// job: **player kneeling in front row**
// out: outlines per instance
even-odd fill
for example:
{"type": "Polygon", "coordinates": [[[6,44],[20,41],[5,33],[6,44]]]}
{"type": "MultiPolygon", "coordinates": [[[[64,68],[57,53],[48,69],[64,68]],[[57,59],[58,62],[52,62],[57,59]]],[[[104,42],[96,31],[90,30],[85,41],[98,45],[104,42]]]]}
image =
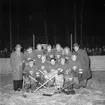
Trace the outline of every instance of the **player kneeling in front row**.
{"type": "Polygon", "coordinates": [[[49,66],[47,71],[47,75],[45,75],[45,78],[46,80],[49,80],[50,78],[52,78],[49,82],[47,83],[48,87],[51,87],[54,86],[54,82],[55,82],[55,77],[57,73],[57,65],[56,65],[56,62],[54,58],[52,58],[50,59],[49,66]],[[53,78],[52,78],[53,77],[53,78]]]}
{"type": "Polygon", "coordinates": [[[74,75],[72,74],[70,70],[66,70],[65,74],[64,75],[64,87],[63,85],[64,89],[62,91],[68,95],[71,94],[75,94],[75,92],[73,88],[74,80],[74,75]]]}
{"type": "Polygon", "coordinates": [[[74,88],[79,89],[80,87],[80,81],[82,77],[83,69],[81,67],[81,63],[77,60],[77,56],[76,55],[72,55],[71,60],[71,65],[72,69],[71,67],[72,71],[72,74],[73,72],[75,79],[74,77],[75,82],[73,86],[74,88]]]}
{"type": "Polygon", "coordinates": [[[76,88],[76,89],[80,88],[79,83],[80,80],[82,75],[82,71],[81,67],[80,62],[79,62],[76,60],[77,56],[76,55],[72,55],[71,59],[72,60],[68,62],[68,68],[66,68],[66,70],[64,74],[64,88],[66,88],[62,91],[65,92],[67,94],[75,94],[74,88],[76,88]]]}
{"type": "Polygon", "coordinates": [[[61,92],[62,90],[63,93],[70,94],[75,94],[75,91],[73,90],[74,78],[74,77],[70,69],[69,64],[65,63],[65,58],[61,58],[60,63],[59,61],[59,65],[58,72],[59,70],[55,83],[56,83],[58,88],[60,91],[61,92]]]}
{"type": "MultiPolygon", "coordinates": [[[[32,90],[32,91],[36,89],[38,84],[37,77],[36,73],[38,72],[35,71],[35,67],[34,62],[33,60],[30,60],[28,65],[25,67],[24,72],[24,77],[23,75],[24,79],[24,82],[23,80],[25,88],[27,91],[32,90]]],[[[39,74],[38,75],[39,77],[39,74]]]]}

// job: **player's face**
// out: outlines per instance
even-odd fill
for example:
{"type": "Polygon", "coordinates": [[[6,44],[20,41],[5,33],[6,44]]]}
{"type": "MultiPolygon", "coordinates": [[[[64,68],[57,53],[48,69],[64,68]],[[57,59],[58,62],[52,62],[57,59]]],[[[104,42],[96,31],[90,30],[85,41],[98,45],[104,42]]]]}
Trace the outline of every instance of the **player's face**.
{"type": "Polygon", "coordinates": [[[44,56],[42,56],[42,62],[44,63],[46,61],[46,57],[44,56]]]}
{"type": "Polygon", "coordinates": [[[30,61],[29,63],[30,67],[33,67],[34,64],[33,61],[30,61]]]}
{"type": "Polygon", "coordinates": [[[65,49],[64,52],[65,54],[69,54],[69,49],[65,49]]]}
{"type": "Polygon", "coordinates": [[[56,48],[58,51],[62,48],[61,47],[60,45],[57,45],[56,48]]]}
{"type": "Polygon", "coordinates": [[[28,53],[32,53],[32,48],[29,48],[28,51],[28,53]]]}
{"type": "Polygon", "coordinates": [[[49,51],[51,51],[51,46],[48,46],[47,49],[49,51]]]}
{"type": "Polygon", "coordinates": [[[78,51],[79,49],[78,45],[77,47],[76,45],[74,48],[75,51],[78,51]]]}
{"type": "Polygon", "coordinates": [[[37,47],[38,50],[41,50],[42,48],[41,44],[40,46],[39,44],[37,47]]]}
{"type": "Polygon", "coordinates": [[[22,48],[18,47],[17,46],[16,51],[20,52],[22,50],[20,49],[22,48]]]}
{"type": "Polygon", "coordinates": [[[55,60],[51,60],[51,64],[54,65],[55,65],[55,60]]]}
{"type": "Polygon", "coordinates": [[[57,59],[61,58],[60,57],[59,53],[57,56],[57,59]]]}
{"type": "Polygon", "coordinates": [[[61,60],[61,64],[64,65],[65,63],[65,59],[63,57],[61,60]]]}
{"type": "Polygon", "coordinates": [[[76,61],[77,57],[76,55],[72,55],[71,59],[74,61],[76,61]]]}

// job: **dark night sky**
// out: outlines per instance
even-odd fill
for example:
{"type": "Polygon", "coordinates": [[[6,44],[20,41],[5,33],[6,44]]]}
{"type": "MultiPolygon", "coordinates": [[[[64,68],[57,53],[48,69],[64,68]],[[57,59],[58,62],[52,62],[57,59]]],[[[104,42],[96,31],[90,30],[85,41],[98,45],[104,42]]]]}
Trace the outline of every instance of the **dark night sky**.
{"type": "Polygon", "coordinates": [[[1,39],[0,44],[1,48],[8,47],[9,49],[10,24],[9,26],[9,4],[11,4],[11,29],[12,33],[13,47],[18,43],[23,44],[21,45],[25,47],[31,45],[32,45],[32,34],[35,34],[36,39],[36,43],[46,43],[45,38],[45,31],[44,22],[46,22],[48,41],[48,43],[52,44],[53,46],[54,42],[54,25],[55,23],[55,28],[56,42],[61,44],[62,46],[69,45],[68,42],[68,35],[72,34],[74,40],[74,7],[75,1],[76,1],[76,9],[77,35],[77,41],[80,45],[80,34],[81,36],[80,27],[80,22],[81,24],[80,18],[80,14],[81,8],[83,5],[83,43],[84,47],[88,43],[90,47],[98,46],[101,45],[105,45],[104,43],[105,25],[105,3],[100,1],[90,0],[84,0],[84,5],[81,4],[83,0],[69,0],[71,1],[67,2],[66,0],[57,2],[57,0],[37,0],[21,2],[15,0],[10,2],[10,0],[7,2],[4,0],[0,4],[0,31],[1,39]],[[22,40],[26,40],[25,42],[22,40]]]}

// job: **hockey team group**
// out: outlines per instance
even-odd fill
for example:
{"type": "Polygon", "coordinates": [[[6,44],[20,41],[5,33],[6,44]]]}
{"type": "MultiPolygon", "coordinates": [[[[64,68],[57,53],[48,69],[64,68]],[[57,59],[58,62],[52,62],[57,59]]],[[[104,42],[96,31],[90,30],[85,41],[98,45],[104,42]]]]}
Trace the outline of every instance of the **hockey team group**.
{"type": "Polygon", "coordinates": [[[91,77],[90,63],[89,58],[86,51],[79,48],[81,47],[76,43],[73,46],[73,51],[70,51],[70,49],[68,46],[63,48],[62,48],[60,44],[56,44],[55,48],[48,44],[37,44],[36,49],[34,49],[31,47],[29,47],[26,51],[22,52],[21,49],[22,49],[21,45],[17,44],[15,48],[15,51],[11,53],[10,60],[10,62],[12,69],[13,83],[14,91],[19,91],[22,89],[23,89],[28,92],[35,92],[42,88],[43,88],[47,89],[51,87],[55,87],[57,91],[58,90],[63,90],[60,92],[63,92],[69,94],[75,94],[75,89],[77,89],[82,88],[80,87],[86,88],[87,82],[91,77]]]}

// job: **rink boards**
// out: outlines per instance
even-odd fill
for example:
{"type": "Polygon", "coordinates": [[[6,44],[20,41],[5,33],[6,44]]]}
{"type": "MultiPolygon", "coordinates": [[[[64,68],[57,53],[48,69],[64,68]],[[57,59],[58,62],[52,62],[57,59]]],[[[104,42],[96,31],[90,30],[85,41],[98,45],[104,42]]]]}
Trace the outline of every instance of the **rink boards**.
{"type": "MultiPolygon", "coordinates": [[[[90,67],[92,71],[105,71],[105,56],[90,56],[90,67]]],[[[10,64],[10,59],[8,58],[1,58],[0,61],[0,74],[7,74],[12,72],[12,70],[10,64]]]]}

